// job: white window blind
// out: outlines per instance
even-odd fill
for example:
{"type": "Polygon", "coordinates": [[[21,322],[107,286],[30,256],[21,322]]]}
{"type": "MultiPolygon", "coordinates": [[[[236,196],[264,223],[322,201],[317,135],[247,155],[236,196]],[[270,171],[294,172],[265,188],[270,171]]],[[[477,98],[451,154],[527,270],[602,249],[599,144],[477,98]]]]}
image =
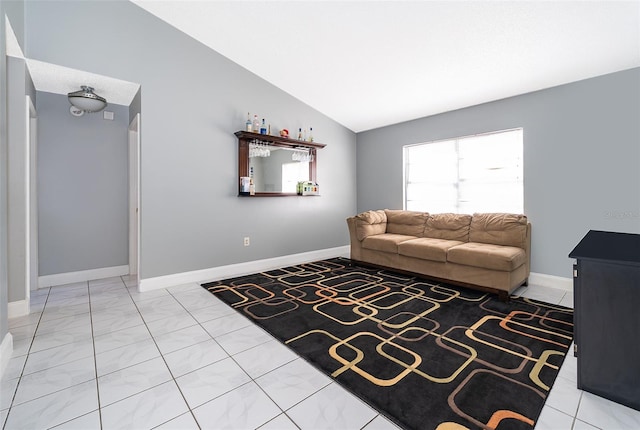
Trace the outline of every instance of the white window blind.
{"type": "Polygon", "coordinates": [[[523,213],[523,129],[514,129],[505,131],[414,145],[404,146],[404,191],[405,209],[435,213],[451,212],[455,213],[498,212],[523,213]]]}

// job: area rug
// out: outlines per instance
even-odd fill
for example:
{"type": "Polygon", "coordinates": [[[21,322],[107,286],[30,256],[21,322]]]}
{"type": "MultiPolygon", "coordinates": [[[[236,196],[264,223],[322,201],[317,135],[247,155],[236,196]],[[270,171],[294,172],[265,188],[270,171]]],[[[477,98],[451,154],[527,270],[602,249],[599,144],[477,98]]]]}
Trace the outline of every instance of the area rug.
{"type": "Polygon", "coordinates": [[[204,284],[206,289],[265,329],[307,360],[402,428],[450,430],[475,429],[533,429],[573,338],[572,309],[519,298],[502,303],[493,295],[387,271],[361,267],[344,258],[336,258],[204,284]]]}

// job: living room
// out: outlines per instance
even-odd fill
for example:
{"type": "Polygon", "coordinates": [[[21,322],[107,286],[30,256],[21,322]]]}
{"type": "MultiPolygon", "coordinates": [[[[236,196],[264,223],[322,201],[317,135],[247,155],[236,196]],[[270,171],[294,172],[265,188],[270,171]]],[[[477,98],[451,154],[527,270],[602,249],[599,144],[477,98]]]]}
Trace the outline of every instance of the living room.
{"type": "MultiPolygon", "coordinates": [[[[640,71],[637,51],[628,68],[569,83],[368,130],[354,131],[332,119],[130,2],[3,2],[2,6],[26,59],[13,58],[5,61],[20,65],[28,79],[30,59],[95,73],[138,84],[141,93],[140,236],[139,278],[141,290],[152,290],[249,270],[310,257],[320,258],[348,253],[348,234],[344,219],[368,209],[403,208],[402,169],[402,146],[519,127],[524,128],[524,212],[532,223],[531,283],[571,291],[572,261],[567,254],[589,229],[640,233],[639,103],[640,71]],[[321,198],[237,198],[237,141],[233,133],[242,129],[248,110],[266,115],[274,129],[313,127],[315,140],[328,144],[318,153],[318,178],[321,198]],[[244,246],[243,237],[251,237],[250,246],[244,246]],[[95,33],[97,24],[109,31],[95,33]]],[[[126,237],[108,258],[102,253],[84,266],[57,268],[43,257],[41,277],[129,264],[126,237]]],[[[108,227],[79,244],[59,243],[51,246],[69,262],[86,261],[86,250],[97,247],[111,234],[108,227]]],[[[10,303],[28,300],[23,286],[2,282],[0,333],[2,339],[10,331],[6,314],[10,303]]],[[[41,122],[50,114],[43,103],[53,95],[33,89],[34,101],[41,122]]],[[[5,97],[3,101],[3,126],[10,126],[11,105],[5,97]]],[[[69,109],[65,97],[58,94],[51,109],[69,109]]],[[[3,90],[15,91],[15,81],[3,80],[3,90]]],[[[136,107],[120,106],[125,117],[136,107]]],[[[77,180],[92,181],[93,172],[77,180]]],[[[41,133],[41,142],[51,138],[41,133]]]]}

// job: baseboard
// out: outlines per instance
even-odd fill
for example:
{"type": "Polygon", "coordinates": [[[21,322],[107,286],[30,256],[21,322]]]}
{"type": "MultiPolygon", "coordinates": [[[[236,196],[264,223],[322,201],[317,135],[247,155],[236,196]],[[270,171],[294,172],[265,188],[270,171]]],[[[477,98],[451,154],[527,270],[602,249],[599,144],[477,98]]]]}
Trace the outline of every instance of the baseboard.
{"type": "Polygon", "coordinates": [[[572,292],[573,290],[573,279],[551,275],[544,274],[531,272],[529,278],[529,285],[537,285],[541,286],[554,288],[572,292]]]}
{"type": "Polygon", "coordinates": [[[285,266],[298,264],[330,258],[339,257],[349,257],[350,253],[350,246],[337,247],[272,258],[205,269],[168,275],[140,280],[139,291],[144,292],[168,287],[196,282],[201,282],[218,280],[275,269],[285,266]]]}
{"type": "Polygon", "coordinates": [[[7,332],[2,341],[0,345],[0,380],[2,378],[11,358],[13,351],[13,339],[11,333],[7,332]]]}
{"type": "Polygon", "coordinates": [[[125,275],[129,274],[129,265],[124,265],[122,266],[118,266],[94,269],[56,274],[43,276],[40,276],[38,280],[38,287],[42,288],[79,282],[83,282],[92,280],[125,275]]]}
{"type": "Polygon", "coordinates": [[[28,315],[30,312],[29,300],[22,300],[18,301],[10,302],[7,305],[7,313],[8,318],[14,318],[26,315],[28,315]]]}

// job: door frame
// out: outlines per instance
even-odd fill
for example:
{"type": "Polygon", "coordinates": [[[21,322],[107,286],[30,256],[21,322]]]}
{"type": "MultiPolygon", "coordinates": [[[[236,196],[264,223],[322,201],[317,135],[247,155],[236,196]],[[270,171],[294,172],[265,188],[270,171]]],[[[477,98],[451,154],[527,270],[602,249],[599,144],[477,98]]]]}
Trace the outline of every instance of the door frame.
{"type": "Polygon", "coordinates": [[[139,290],[140,256],[140,172],[141,128],[141,116],[139,112],[131,122],[128,128],[129,170],[129,272],[130,276],[135,276],[136,284],[139,290]]]}
{"type": "Polygon", "coordinates": [[[25,213],[25,299],[29,305],[30,297],[30,291],[38,289],[38,209],[37,170],[37,112],[30,96],[26,94],[25,149],[25,202],[26,204],[25,213]]]}

